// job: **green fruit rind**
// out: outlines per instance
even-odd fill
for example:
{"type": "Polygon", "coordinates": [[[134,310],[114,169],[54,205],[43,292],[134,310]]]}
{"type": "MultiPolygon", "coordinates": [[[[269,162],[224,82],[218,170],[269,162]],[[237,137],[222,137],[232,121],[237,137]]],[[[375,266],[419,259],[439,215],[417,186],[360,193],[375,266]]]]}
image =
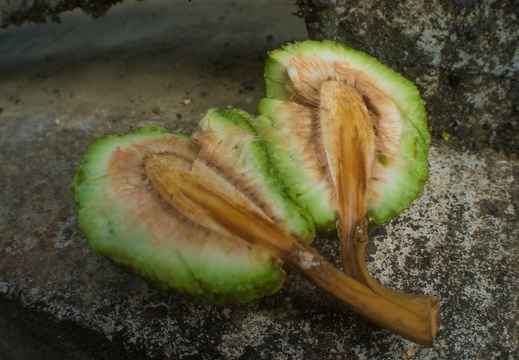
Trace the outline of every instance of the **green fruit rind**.
{"type": "Polygon", "coordinates": [[[298,143],[298,138],[291,133],[291,128],[286,120],[290,115],[281,109],[284,101],[269,99],[262,99],[259,105],[259,112],[266,115],[261,115],[254,119],[254,126],[265,143],[272,162],[283,180],[288,192],[293,199],[310,213],[318,229],[323,232],[334,230],[337,210],[330,202],[332,190],[327,185],[320,172],[309,163],[304,154],[305,144],[298,143]]]}
{"type": "Polygon", "coordinates": [[[211,130],[215,132],[219,147],[226,150],[218,154],[218,158],[225,159],[228,165],[234,169],[240,169],[236,175],[239,183],[251,184],[250,188],[256,189],[259,193],[259,197],[270,204],[269,208],[273,211],[272,217],[283,227],[303,242],[311,243],[315,237],[315,226],[310,214],[293,201],[286,192],[283,183],[280,179],[276,167],[272,164],[265,146],[265,142],[259,137],[257,132],[249,123],[254,122],[253,115],[239,109],[233,109],[220,113],[215,109],[210,109],[198,125],[202,132],[211,130]]]}
{"type": "MultiPolygon", "coordinates": [[[[424,185],[428,177],[429,167],[427,158],[430,141],[427,125],[425,103],[415,85],[398,73],[382,64],[376,59],[365,53],[331,41],[313,41],[309,40],[286,45],[280,49],[270,52],[265,68],[266,92],[267,98],[282,101],[289,101],[294,97],[290,85],[290,80],[287,69],[291,64],[292,60],[297,57],[318,59],[325,62],[346,64],[350,68],[363,73],[369,81],[391,98],[397,108],[401,118],[401,139],[397,156],[385,165],[381,177],[383,181],[379,181],[374,184],[374,192],[380,195],[370,200],[369,209],[369,215],[374,223],[379,224],[386,222],[408,207],[415,198],[422,193],[424,185]]],[[[276,111],[275,107],[267,101],[261,101],[259,109],[260,114],[270,116],[276,111]]],[[[304,174],[300,174],[300,178],[304,178],[304,174]]],[[[277,154],[272,156],[281,156],[277,154]]]]}
{"type": "Polygon", "coordinates": [[[126,266],[148,279],[161,289],[169,290],[179,296],[203,303],[244,303],[279,290],[285,278],[285,273],[276,262],[265,252],[233,250],[232,242],[213,232],[211,241],[207,241],[208,230],[201,229],[192,233],[190,238],[182,238],[186,231],[171,234],[169,238],[161,238],[154,234],[148,222],[139,217],[137,212],[114,191],[107,174],[109,165],[116,150],[139,142],[156,141],[167,138],[175,137],[186,143],[190,141],[186,135],[170,133],[165,128],[139,128],[124,134],[106,136],[94,142],[87,151],[70,187],[74,194],[77,206],[79,227],[84,234],[93,253],[107,257],[115,262],[126,266]]]}

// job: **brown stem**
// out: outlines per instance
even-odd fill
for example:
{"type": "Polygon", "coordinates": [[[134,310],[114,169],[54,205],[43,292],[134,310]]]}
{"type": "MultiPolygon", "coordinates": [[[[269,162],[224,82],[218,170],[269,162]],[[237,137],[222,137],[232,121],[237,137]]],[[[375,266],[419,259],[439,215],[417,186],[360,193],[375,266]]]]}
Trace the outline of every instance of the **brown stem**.
{"type": "Polygon", "coordinates": [[[322,258],[311,248],[298,242],[295,238],[278,227],[241,193],[203,164],[195,161],[191,170],[175,157],[166,155],[155,155],[148,158],[145,166],[146,172],[154,185],[169,203],[193,221],[204,227],[216,231],[237,241],[245,241],[254,246],[261,246],[267,249],[276,257],[305,277],[314,284],[335,297],[358,313],[381,326],[400,334],[404,337],[421,344],[431,344],[438,327],[438,305],[431,303],[425,304],[418,302],[413,306],[402,307],[377,294],[368,287],[336,269],[322,258]]]}
{"type": "Polygon", "coordinates": [[[327,81],[321,85],[321,105],[320,116],[323,141],[326,150],[328,163],[336,190],[339,216],[338,229],[341,242],[341,256],[345,273],[367,286],[382,297],[403,307],[408,306],[413,307],[417,302],[423,303],[426,308],[432,306],[438,302],[432,297],[420,295],[414,295],[396,291],[383,286],[372,278],[367,268],[365,258],[365,250],[369,240],[367,232],[368,224],[368,191],[370,184],[372,163],[375,157],[375,138],[374,129],[369,112],[358,93],[355,89],[344,83],[333,81],[327,81]]]}
{"type": "Polygon", "coordinates": [[[305,254],[307,259],[305,263],[296,263],[299,267],[299,272],[315,285],[330,294],[361,315],[382,327],[399,334],[403,337],[423,345],[431,345],[439,326],[439,316],[440,306],[435,302],[426,302],[416,299],[414,303],[408,302],[403,306],[399,302],[390,301],[389,297],[380,295],[368,287],[343,273],[315,254],[314,260],[308,261],[309,255],[305,254]],[[307,269],[304,264],[312,263],[313,267],[307,269]]]}
{"type": "Polygon", "coordinates": [[[368,201],[367,194],[371,172],[371,167],[375,149],[374,143],[375,139],[374,132],[369,113],[356,90],[345,83],[334,81],[327,81],[321,85],[321,104],[320,117],[322,137],[327,156],[328,163],[335,188],[339,214],[338,229],[341,241],[341,255],[345,272],[356,280],[364,282],[364,274],[358,266],[355,256],[357,254],[356,247],[362,244],[366,237],[356,237],[360,232],[368,212],[368,201]]]}

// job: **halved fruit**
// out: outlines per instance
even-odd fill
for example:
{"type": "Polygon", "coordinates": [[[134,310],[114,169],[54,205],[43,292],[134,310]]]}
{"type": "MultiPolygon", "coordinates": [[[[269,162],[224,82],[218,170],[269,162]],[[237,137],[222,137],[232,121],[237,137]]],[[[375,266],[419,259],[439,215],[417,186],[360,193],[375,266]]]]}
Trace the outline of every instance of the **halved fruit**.
{"type": "Polygon", "coordinates": [[[170,133],[162,128],[142,128],[120,135],[106,136],[93,143],[87,151],[71,185],[76,199],[79,225],[94,253],[105,256],[136,271],[162,288],[172,290],[182,296],[204,303],[244,303],[264,295],[276,292],[284,281],[285,275],[278,262],[264,249],[232,240],[225,236],[202,227],[169,205],[161,192],[154,186],[149,176],[147,164],[155,155],[168,156],[187,167],[197,158],[200,149],[185,135],[170,133]]]}
{"type": "MultiPolygon", "coordinates": [[[[372,224],[380,224],[386,222],[403,210],[421,193],[428,176],[428,163],[427,158],[430,139],[427,129],[425,104],[414,84],[367,54],[330,41],[305,41],[288,45],[270,53],[265,69],[267,96],[259,105],[259,112],[271,121],[264,126],[258,126],[259,135],[275,143],[269,147],[273,158],[282,158],[279,168],[281,173],[287,168],[286,175],[290,180],[287,184],[312,214],[323,212],[312,208],[327,209],[324,213],[328,214],[328,222],[332,222],[339,205],[329,191],[333,188],[329,165],[326,160],[319,117],[322,110],[321,86],[328,81],[346,84],[358,94],[364,107],[368,112],[374,136],[374,152],[371,164],[368,197],[369,214],[372,224]],[[306,189],[312,194],[309,199],[321,199],[319,203],[305,201],[306,189]],[[292,140],[280,143],[279,139],[284,138],[291,134],[292,140]],[[308,171],[308,160],[313,162],[313,170],[308,171]],[[329,186],[322,186],[324,181],[329,186]]],[[[323,218],[318,224],[328,223],[323,218]]]]}
{"type": "Polygon", "coordinates": [[[402,308],[413,308],[420,302],[425,308],[434,307],[437,301],[431,297],[401,293],[388,289],[371,278],[365,263],[365,249],[368,242],[368,228],[385,222],[406,208],[422,191],[428,176],[428,154],[429,140],[424,102],[414,84],[368,55],[333,42],[307,41],[288,45],[270,53],[265,70],[268,98],[260,102],[259,111],[266,119],[255,123],[261,136],[268,140],[272,158],[280,159],[278,165],[285,178],[291,178],[285,184],[292,189],[301,205],[307,208],[311,214],[328,214],[328,219],[315,220],[320,224],[336,220],[341,244],[341,256],[345,273],[371,289],[375,293],[402,308]],[[314,203],[305,201],[308,192],[320,202],[314,203]],[[282,140],[291,136],[292,141],[282,140]]]}

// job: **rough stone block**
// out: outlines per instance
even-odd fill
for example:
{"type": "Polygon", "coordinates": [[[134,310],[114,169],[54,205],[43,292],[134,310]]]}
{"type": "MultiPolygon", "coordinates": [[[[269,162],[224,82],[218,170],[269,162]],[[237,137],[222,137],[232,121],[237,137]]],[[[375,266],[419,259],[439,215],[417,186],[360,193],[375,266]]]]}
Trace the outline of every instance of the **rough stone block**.
{"type": "Polygon", "coordinates": [[[342,42],[371,54],[417,83],[428,104],[429,117],[433,132],[438,136],[452,134],[453,139],[472,149],[488,146],[511,153],[519,154],[519,7],[516,0],[492,1],[449,1],[437,2],[424,0],[400,1],[322,0],[299,0],[300,15],[305,17],[310,38],[331,39],[342,42]]]}

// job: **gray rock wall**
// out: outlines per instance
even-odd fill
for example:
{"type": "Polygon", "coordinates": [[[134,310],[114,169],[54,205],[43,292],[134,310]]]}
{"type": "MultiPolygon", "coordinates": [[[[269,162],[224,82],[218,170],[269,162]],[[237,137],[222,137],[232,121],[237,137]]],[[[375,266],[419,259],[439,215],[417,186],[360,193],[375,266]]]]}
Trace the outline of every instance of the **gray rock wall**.
{"type": "Polygon", "coordinates": [[[429,117],[433,132],[438,138],[443,133],[453,135],[453,139],[470,148],[477,148],[489,145],[493,148],[519,154],[519,58],[518,41],[519,23],[518,18],[519,4],[517,0],[490,1],[478,1],[465,0],[447,1],[412,0],[408,1],[308,0],[299,2],[300,14],[305,17],[310,38],[330,39],[342,42],[371,54],[417,83],[428,105],[429,117]]]}

